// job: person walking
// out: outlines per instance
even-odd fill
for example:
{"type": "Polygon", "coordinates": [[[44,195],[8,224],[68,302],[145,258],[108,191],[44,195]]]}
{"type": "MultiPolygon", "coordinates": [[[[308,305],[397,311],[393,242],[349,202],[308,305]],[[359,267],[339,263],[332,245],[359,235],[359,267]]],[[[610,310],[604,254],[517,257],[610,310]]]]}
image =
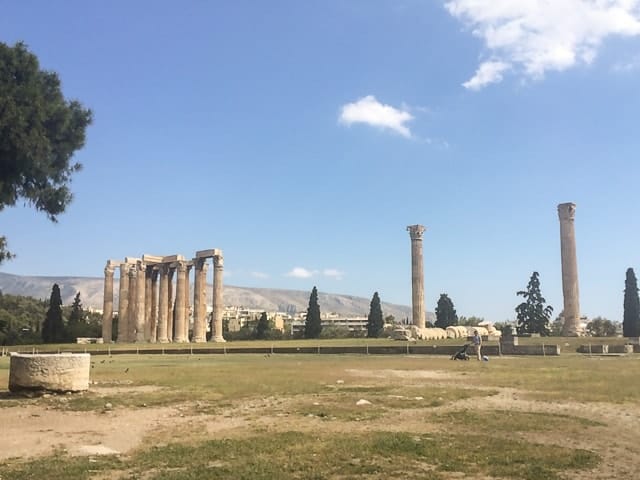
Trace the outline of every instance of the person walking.
{"type": "Polygon", "coordinates": [[[482,361],[481,348],[482,343],[482,339],[480,335],[479,334],[478,330],[474,330],[473,343],[475,347],[477,358],[478,361],[482,361]]]}

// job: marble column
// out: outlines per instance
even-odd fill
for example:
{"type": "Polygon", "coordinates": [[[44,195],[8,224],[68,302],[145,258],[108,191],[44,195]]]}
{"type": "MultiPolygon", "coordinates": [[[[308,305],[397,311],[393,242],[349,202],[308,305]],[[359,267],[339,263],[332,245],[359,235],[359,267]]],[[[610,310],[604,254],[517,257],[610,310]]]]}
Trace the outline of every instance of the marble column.
{"type": "Polygon", "coordinates": [[[108,261],[104,270],[105,277],[104,284],[103,309],[102,326],[102,337],[104,343],[112,343],[112,337],[113,307],[113,283],[115,267],[108,261]]]}
{"type": "Polygon", "coordinates": [[[577,336],[579,332],[580,322],[579,294],[577,265],[576,244],[574,225],[575,213],[576,204],[571,203],[564,203],[558,205],[558,212],[560,223],[561,251],[562,280],[564,303],[564,324],[562,332],[563,336],[577,336]]]}
{"type": "Polygon", "coordinates": [[[161,343],[169,343],[168,334],[168,328],[169,320],[168,322],[169,306],[169,269],[168,265],[161,265],[159,273],[160,277],[159,295],[158,304],[158,330],[157,341],[161,343]]]}
{"type": "Polygon", "coordinates": [[[206,314],[206,304],[204,300],[206,293],[206,268],[207,266],[206,259],[202,258],[196,258],[193,260],[194,266],[194,292],[193,315],[194,321],[193,342],[199,343],[206,342],[206,326],[205,322],[206,314]]]}
{"type": "Polygon", "coordinates": [[[127,324],[128,316],[129,294],[129,265],[123,262],[120,266],[119,294],[118,321],[117,342],[124,343],[127,341],[128,329],[128,322],[127,324]]]}
{"type": "Polygon", "coordinates": [[[151,298],[151,315],[149,320],[150,326],[150,342],[155,344],[157,340],[158,326],[158,278],[159,274],[158,267],[154,267],[152,271],[151,284],[152,297],[151,298]]]}
{"type": "Polygon", "coordinates": [[[137,306],[138,294],[137,296],[138,286],[138,282],[137,267],[133,264],[129,270],[129,304],[127,324],[127,333],[126,342],[134,342],[136,335],[136,326],[137,306]]]}
{"type": "Polygon", "coordinates": [[[422,242],[425,227],[421,225],[412,225],[407,227],[411,240],[412,290],[412,310],[413,324],[417,327],[421,329],[425,328],[426,316],[425,316],[424,293],[423,249],[422,242]]]}
{"type": "Polygon", "coordinates": [[[212,333],[212,341],[217,342],[225,342],[222,331],[224,307],[223,294],[223,271],[224,267],[222,254],[213,257],[214,274],[213,279],[213,294],[212,333]]]}
{"type": "Polygon", "coordinates": [[[135,336],[134,338],[136,342],[144,342],[145,338],[144,331],[146,307],[145,301],[146,281],[146,266],[143,262],[138,262],[137,267],[137,298],[136,307],[135,330],[135,336]]]}
{"type": "Polygon", "coordinates": [[[175,271],[175,267],[169,267],[168,278],[167,312],[167,338],[169,342],[172,342],[174,337],[174,294],[173,279],[175,271]]]}
{"type": "Polygon", "coordinates": [[[145,342],[149,342],[151,338],[151,322],[152,300],[152,277],[153,269],[150,264],[146,269],[145,282],[145,319],[143,331],[144,339],[145,342]]]}
{"type": "Polygon", "coordinates": [[[176,285],[175,320],[175,335],[174,342],[179,343],[184,343],[186,340],[184,336],[185,308],[185,298],[186,290],[185,288],[187,267],[185,261],[177,261],[176,285]]]}
{"type": "Polygon", "coordinates": [[[184,330],[183,334],[184,336],[185,342],[189,342],[190,313],[190,272],[193,266],[188,264],[185,273],[185,300],[184,319],[185,317],[184,326],[184,330]]]}

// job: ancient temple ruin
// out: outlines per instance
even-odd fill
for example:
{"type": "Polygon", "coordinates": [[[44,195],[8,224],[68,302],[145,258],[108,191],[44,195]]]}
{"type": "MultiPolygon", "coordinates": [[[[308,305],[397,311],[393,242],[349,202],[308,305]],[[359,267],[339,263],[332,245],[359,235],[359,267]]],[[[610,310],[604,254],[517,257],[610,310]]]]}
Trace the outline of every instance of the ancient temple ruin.
{"type": "Polygon", "coordinates": [[[187,260],[181,255],[162,256],[144,255],[140,258],[126,257],[124,261],[108,260],[105,269],[102,337],[105,344],[112,341],[113,333],[114,273],[119,270],[119,286],[117,343],[139,342],[164,343],[172,342],[179,343],[189,342],[190,282],[190,271],[194,269],[193,315],[193,333],[191,341],[198,343],[206,342],[206,274],[208,267],[208,259],[211,258],[213,263],[212,342],[225,342],[222,334],[223,300],[223,258],[222,251],[218,249],[197,251],[193,259],[187,260]]]}

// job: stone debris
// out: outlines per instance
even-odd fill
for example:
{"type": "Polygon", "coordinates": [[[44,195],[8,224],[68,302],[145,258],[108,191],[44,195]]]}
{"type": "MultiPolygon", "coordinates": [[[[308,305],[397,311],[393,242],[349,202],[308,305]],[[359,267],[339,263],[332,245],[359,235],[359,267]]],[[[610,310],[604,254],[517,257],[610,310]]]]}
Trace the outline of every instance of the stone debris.
{"type": "Polygon", "coordinates": [[[369,401],[364,399],[361,399],[357,401],[356,404],[358,406],[372,405],[373,404],[369,401]]]}

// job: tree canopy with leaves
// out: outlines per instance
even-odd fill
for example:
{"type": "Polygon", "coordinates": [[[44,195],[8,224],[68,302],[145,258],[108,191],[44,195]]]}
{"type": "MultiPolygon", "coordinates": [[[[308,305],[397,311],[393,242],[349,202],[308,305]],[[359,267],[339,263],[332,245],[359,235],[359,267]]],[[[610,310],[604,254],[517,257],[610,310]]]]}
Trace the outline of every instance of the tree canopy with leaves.
{"type": "Polygon", "coordinates": [[[42,339],[44,343],[63,343],[66,339],[65,327],[64,324],[62,310],[62,303],[59,285],[54,283],[49,302],[49,306],[42,328],[42,339]]]}
{"type": "MultiPolygon", "coordinates": [[[[24,43],[17,43],[12,47],[0,41],[0,211],[9,206],[13,206],[22,199],[39,211],[44,212],[51,221],[56,221],[58,215],[64,212],[72,197],[69,187],[72,174],[80,169],[82,165],[71,161],[73,154],[84,145],[86,127],[92,122],[92,113],[77,101],[69,101],[64,98],[57,73],[40,69],[38,58],[29,51],[24,43]]],[[[6,237],[0,237],[0,263],[13,256],[7,249],[6,237]]]]}
{"type": "Polygon", "coordinates": [[[261,316],[257,323],[256,328],[256,339],[265,339],[270,328],[268,317],[266,312],[262,312],[261,316]]]}
{"type": "Polygon", "coordinates": [[[318,338],[322,330],[320,308],[318,302],[318,294],[316,286],[314,286],[310,295],[305,324],[304,334],[305,338],[318,338]]]}
{"type": "Polygon", "coordinates": [[[452,301],[447,294],[444,293],[440,295],[435,312],[436,318],[435,327],[445,329],[450,326],[458,325],[458,317],[452,301]]]}
{"type": "Polygon", "coordinates": [[[518,334],[539,334],[543,336],[548,336],[550,332],[549,327],[550,318],[553,312],[553,307],[545,305],[546,301],[542,296],[540,288],[539,273],[534,271],[532,275],[525,291],[518,291],[516,295],[524,297],[525,301],[516,307],[517,319],[517,324],[516,329],[518,334]]]}
{"type": "Polygon", "coordinates": [[[638,294],[637,280],[633,268],[627,268],[626,275],[624,297],[623,326],[623,337],[636,337],[640,336],[640,302],[638,294]]]}
{"type": "Polygon", "coordinates": [[[375,338],[379,337],[382,332],[384,328],[384,322],[383,313],[381,308],[381,304],[378,292],[374,292],[370,305],[370,310],[367,319],[367,337],[371,338],[375,338]]]}

